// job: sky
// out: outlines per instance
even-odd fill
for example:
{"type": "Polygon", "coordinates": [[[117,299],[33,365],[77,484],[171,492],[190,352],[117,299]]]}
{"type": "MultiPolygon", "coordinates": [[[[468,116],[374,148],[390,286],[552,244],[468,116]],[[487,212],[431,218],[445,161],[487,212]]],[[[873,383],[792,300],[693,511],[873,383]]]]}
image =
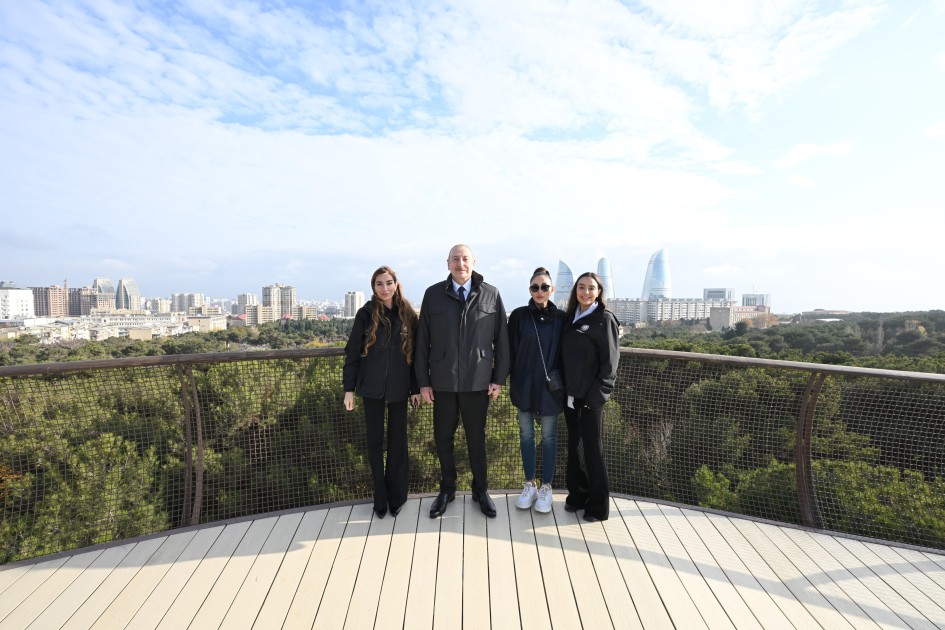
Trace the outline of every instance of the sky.
{"type": "Polygon", "coordinates": [[[471,246],[484,279],[499,287],[508,309],[526,303],[531,270],[566,263],[576,275],[610,259],[617,298],[640,298],[648,259],[660,248],[668,252],[674,298],[699,298],[708,286],[770,295],[773,312],[788,313],[819,308],[864,311],[945,309],[945,288],[938,259],[945,223],[945,0],[734,0],[542,1],[322,2],[200,0],[147,2],[17,0],[0,6],[0,278],[21,286],[90,285],[95,277],[134,278],[145,298],[190,292],[231,299],[273,283],[292,284],[302,300],[341,299],[346,291],[369,291],[372,270],[384,264],[395,268],[408,298],[418,303],[426,287],[447,277],[446,253],[457,242],[471,246]]]}

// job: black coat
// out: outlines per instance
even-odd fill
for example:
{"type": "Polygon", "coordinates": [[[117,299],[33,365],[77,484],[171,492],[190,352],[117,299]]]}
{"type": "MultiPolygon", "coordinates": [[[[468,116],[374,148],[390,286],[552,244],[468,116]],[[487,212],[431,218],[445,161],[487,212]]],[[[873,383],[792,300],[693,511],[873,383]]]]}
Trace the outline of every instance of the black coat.
{"type": "Polygon", "coordinates": [[[587,407],[594,409],[602,407],[608,400],[614,388],[619,358],[619,334],[618,323],[613,313],[598,305],[595,311],[573,323],[567,322],[561,339],[561,357],[566,393],[576,399],[582,399],[587,407]]]}
{"type": "Polygon", "coordinates": [[[435,391],[458,392],[486,391],[491,383],[504,385],[509,372],[509,358],[507,320],[502,300],[496,287],[484,282],[480,274],[473,272],[470,292],[465,301],[461,301],[453,291],[451,277],[426,289],[420,311],[414,364],[419,387],[432,387],[435,391]]]}
{"type": "Polygon", "coordinates": [[[561,334],[564,327],[564,312],[550,301],[545,309],[539,309],[532,299],[529,304],[513,310],[509,318],[509,341],[511,360],[509,387],[511,401],[517,409],[542,415],[558,415],[563,409],[563,391],[551,392],[548,388],[544,370],[560,369],[559,352],[561,334]],[[542,363],[540,350],[544,357],[544,369],[542,363]]]}
{"type": "Polygon", "coordinates": [[[345,362],[343,370],[343,386],[345,392],[354,391],[363,398],[381,399],[391,403],[406,400],[410,394],[419,392],[413,372],[402,350],[402,339],[406,332],[397,310],[384,307],[384,311],[391,323],[390,331],[381,321],[376,334],[376,341],[370,348],[366,356],[361,356],[372,322],[373,299],[358,310],[350,336],[345,348],[345,362]]]}

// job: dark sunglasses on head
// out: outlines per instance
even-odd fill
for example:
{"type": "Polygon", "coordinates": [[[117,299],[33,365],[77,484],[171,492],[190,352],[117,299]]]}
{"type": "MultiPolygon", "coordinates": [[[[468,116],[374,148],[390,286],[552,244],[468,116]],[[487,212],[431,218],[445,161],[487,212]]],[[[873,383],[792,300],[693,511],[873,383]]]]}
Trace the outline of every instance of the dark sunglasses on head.
{"type": "Polygon", "coordinates": [[[532,284],[529,288],[532,293],[535,293],[539,291],[546,292],[550,291],[551,285],[544,283],[540,285],[536,284],[532,284]]]}

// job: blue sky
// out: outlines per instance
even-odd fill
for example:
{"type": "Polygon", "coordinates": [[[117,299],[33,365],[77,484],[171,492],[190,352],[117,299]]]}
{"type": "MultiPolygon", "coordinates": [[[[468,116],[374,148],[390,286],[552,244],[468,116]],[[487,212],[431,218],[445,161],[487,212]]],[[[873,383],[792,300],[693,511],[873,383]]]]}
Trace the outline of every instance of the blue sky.
{"type": "Polygon", "coordinates": [[[529,271],[540,264],[554,270],[562,258],[576,274],[610,258],[618,297],[639,297],[649,255],[663,247],[669,252],[674,297],[700,297],[705,286],[770,294],[777,313],[814,309],[893,310],[945,308],[945,288],[937,262],[945,218],[945,1],[805,0],[508,2],[356,2],[308,3],[198,0],[193,2],[31,1],[0,2],[0,205],[5,217],[0,238],[0,277],[20,285],[89,285],[96,276],[135,278],[145,297],[192,291],[228,298],[277,282],[295,285],[302,299],[340,298],[346,290],[367,290],[372,269],[386,263],[398,270],[408,296],[418,301],[426,286],[446,276],[446,253],[455,242],[469,243],[487,280],[499,286],[509,307],[526,302],[529,271]]]}

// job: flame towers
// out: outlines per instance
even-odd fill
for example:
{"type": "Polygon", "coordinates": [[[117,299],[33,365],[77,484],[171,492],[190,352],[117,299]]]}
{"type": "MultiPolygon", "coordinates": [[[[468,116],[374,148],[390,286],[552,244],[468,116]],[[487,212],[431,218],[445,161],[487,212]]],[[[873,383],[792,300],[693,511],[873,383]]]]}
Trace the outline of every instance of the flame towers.
{"type": "Polygon", "coordinates": [[[642,295],[642,300],[648,300],[671,299],[672,295],[671,284],[671,277],[669,265],[668,255],[665,248],[659,250],[651,256],[647,267],[642,295]]]}
{"type": "Polygon", "coordinates": [[[603,286],[602,287],[603,298],[606,300],[611,300],[616,297],[615,292],[613,279],[610,262],[607,258],[602,258],[598,261],[597,274],[600,278],[603,286]]]}
{"type": "Polygon", "coordinates": [[[561,308],[567,308],[567,305],[573,285],[573,275],[568,265],[559,259],[559,264],[556,281],[556,305],[561,308]]]}

